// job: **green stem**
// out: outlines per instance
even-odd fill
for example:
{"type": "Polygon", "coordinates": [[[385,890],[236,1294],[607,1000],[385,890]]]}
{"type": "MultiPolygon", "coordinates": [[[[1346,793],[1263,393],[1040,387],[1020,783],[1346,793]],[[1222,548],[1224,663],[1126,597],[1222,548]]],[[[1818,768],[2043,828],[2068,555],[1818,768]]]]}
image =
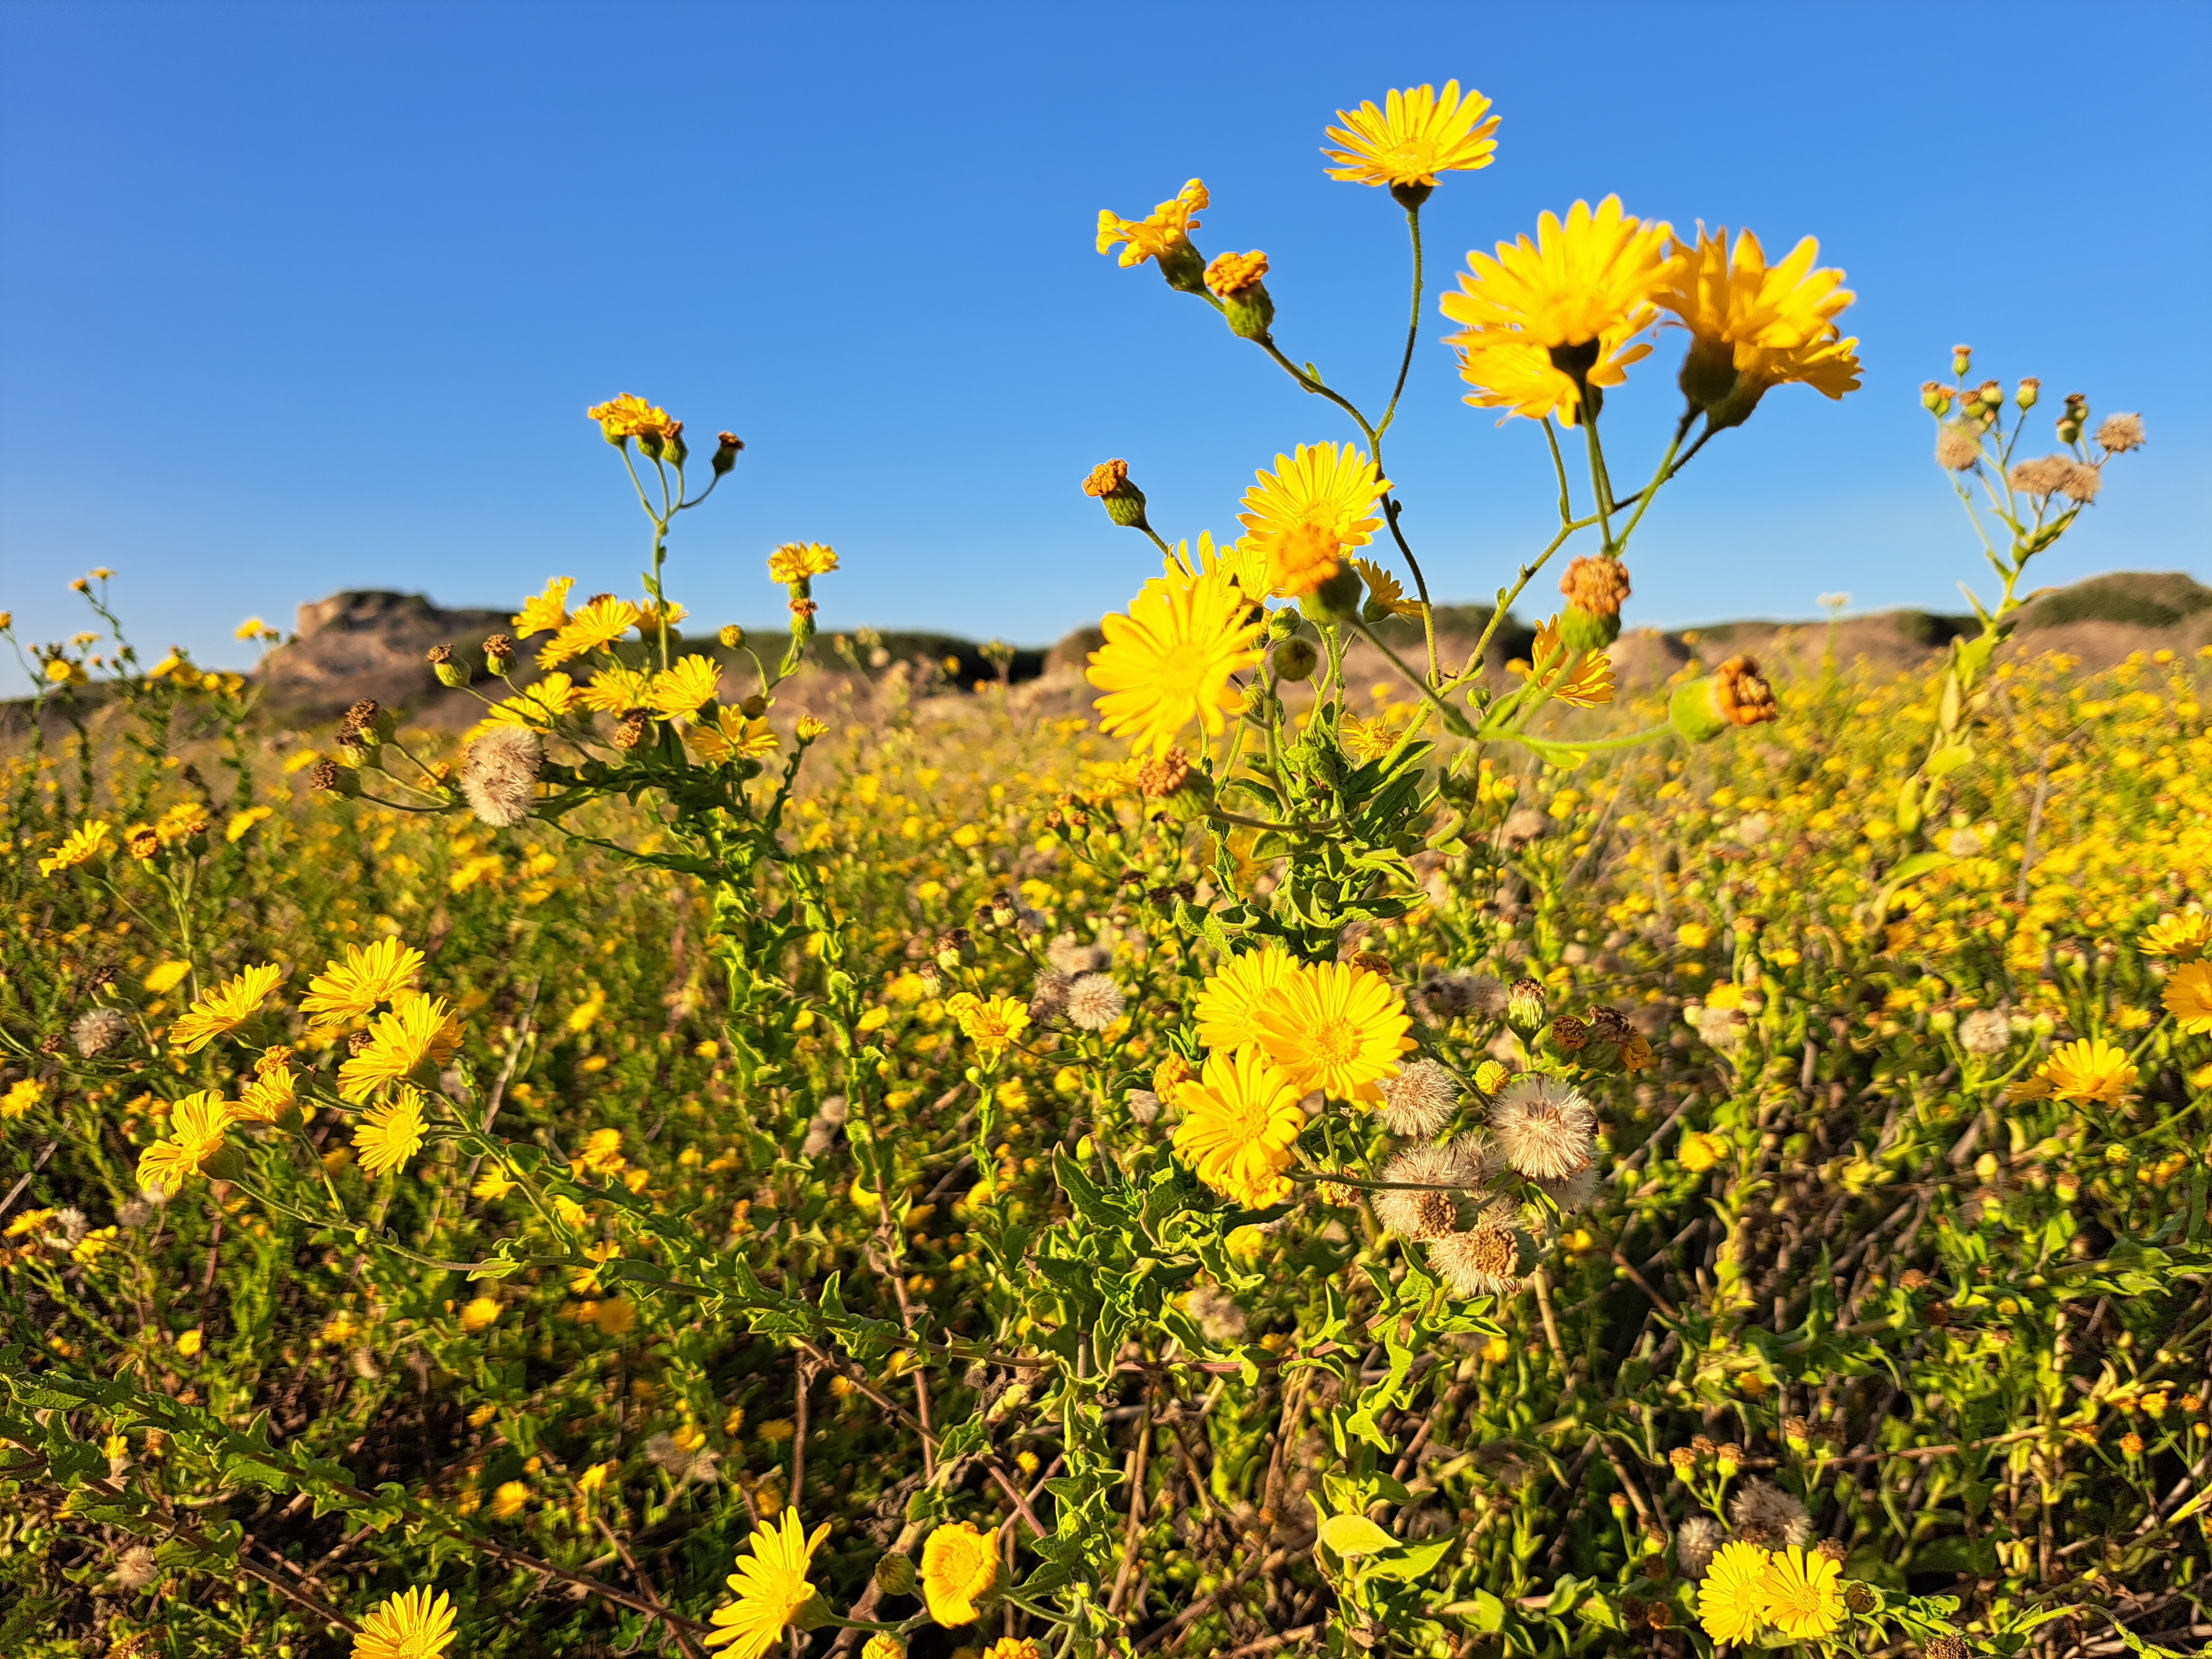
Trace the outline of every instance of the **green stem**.
{"type": "MultiPolygon", "coordinates": [[[[1413,253],[1413,297],[1407,339],[1399,374],[1385,413],[1375,431],[1378,445],[1381,435],[1389,429],[1409,373],[1418,337],[1425,283],[1423,242],[1421,238],[1419,206],[1406,208],[1413,253]]],[[[1379,453],[1376,459],[1378,468],[1381,463],[1379,453]]]]}
{"type": "Polygon", "coordinates": [[[1476,734],[1462,715],[1443,701],[1437,690],[1401,659],[1364,622],[1355,621],[1347,624],[1359,637],[1382,655],[1391,665],[1440,717],[1447,730],[1464,738],[1473,738],[1476,734]]]}
{"type": "Polygon", "coordinates": [[[1672,477],[1670,468],[1691,424],[1694,422],[1698,412],[1694,408],[1686,410],[1680,420],[1652,479],[1638,495],[1639,498],[1634,512],[1622,529],[1619,544],[1624,549],[1660,488],[1672,477]]]}
{"type": "Polygon", "coordinates": [[[1380,448],[1376,431],[1355,405],[1325,383],[1292,363],[1270,339],[1259,342],[1267,353],[1308,392],[1325,397],[1348,413],[1366,437],[1371,452],[1380,448]]]}

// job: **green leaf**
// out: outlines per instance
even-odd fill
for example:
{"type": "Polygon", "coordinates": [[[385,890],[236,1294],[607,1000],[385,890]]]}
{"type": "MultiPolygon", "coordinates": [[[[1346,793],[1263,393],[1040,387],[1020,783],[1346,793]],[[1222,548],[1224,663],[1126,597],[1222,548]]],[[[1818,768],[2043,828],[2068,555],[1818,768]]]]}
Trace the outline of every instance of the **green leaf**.
{"type": "Polygon", "coordinates": [[[1349,1559],[1395,1549],[1398,1542],[1384,1528],[1361,1515],[1337,1515],[1327,1518],[1319,1528],[1318,1540],[1337,1555],[1349,1559]]]}
{"type": "Polygon", "coordinates": [[[1389,1554],[1377,1557],[1364,1569],[1364,1576],[1410,1583],[1425,1577],[1458,1541],[1455,1537],[1447,1536],[1422,1543],[1404,1547],[1389,1554]]]}

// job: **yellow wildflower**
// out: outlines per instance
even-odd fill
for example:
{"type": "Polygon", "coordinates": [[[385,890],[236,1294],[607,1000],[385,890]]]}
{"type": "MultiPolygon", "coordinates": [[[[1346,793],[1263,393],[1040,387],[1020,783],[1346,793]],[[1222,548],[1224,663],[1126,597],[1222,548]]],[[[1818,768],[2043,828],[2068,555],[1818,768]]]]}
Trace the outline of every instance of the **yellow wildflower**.
{"type": "Polygon", "coordinates": [[[458,1048],[459,1034],[446,1000],[409,990],[395,996],[391,1012],[378,1015],[370,1026],[370,1043],[341,1064],[338,1079],[341,1099],[357,1104],[383,1085],[405,1079],[427,1060],[443,1064],[458,1048]]]}
{"type": "Polygon", "coordinates": [[[785,1509],[774,1522],[758,1525],[750,1536],[751,1555],[738,1557],[726,1583],[736,1597],[733,1602],[714,1610],[711,1618],[715,1628],[704,1640],[708,1648],[722,1648],[733,1659],[761,1659],[781,1642],[784,1630],[800,1619],[817,1594],[808,1576],[812,1556],[830,1528],[825,1522],[808,1535],[793,1510],[785,1509]]]}
{"type": "Polygon", "coordinates": [[[415,988],[426,959],[422,951],[388,936],[368,946],[345,945],[341,958],[330,962],[324,973],[313,978],[300,1006],[313,1027],[323,1028],[364,1018],[402,993],[415,988]]]}
{"type": "Polygon", "coordinates": [[[695,654],[681,658],[673,666],[655,674],[649,691],[648,706],[663,717],[684,724],[690,723],[702,707],[716,699],[721,668],[713,658],[695,654]]]}
{"type": "Polygon", "coordinates": [[[1192,178],[1172,200],[1159,204],[1150,216],[1136,222],[1124,218],[1102,208],[1097,217],[1097,251],[1103,254],[1112,252],[1117,245],[1123,245],[1117,263],[1125,269],[1188,246],[1188,232],[1200,226],[1197,214],[1209,205],[1208,193],[1201,180],[1192,178]]]}
{"type": "Polygon", "coordinates": [[[204,1048],[216,1037],[236,1029],[258,1011],[270,992],[285,978],[284,970],[272,964],[249,966],[221,987],[198,1000],[171,1026],[167,1043],[175,1053],[190,1054],[204,1048]]]}
{"type": "Polygon", "coordinates": [[[1498,117],[1484,119],[1492,100],[1471,88],[1462,99],[1458,82],[1452,79],[1439,95],[1432,85],[1388,91],[1382,109],[1366,100],[1355,111],[1337,112],[1345,126],[1327,128],[1328,136],[1346,148],[1323,152],[1339,166],[1328,171],[1333,179],[1398,188],[1436,185],[1441,170],[1480,170],[1493,162],[1498,117]]]}
{"type": "Polygon", "coordinates": [[[1218,1052],[1209,1057],[1199,1079],[1182,1085],[1175,1102],[1185,1115],[1173,1133],[1173,1145],[1207,1187],[1248,1208],[1261,1208],[1289,1196],[1292,1186],[1284,1173],[1291,1164],[1296,1140],[1305,1122],[1300,1103],[1304,1092],[1290,1076],[1255,1048],[1229,1054],[1218,1052]]]}
{"type": "Polygon", "coordinates": [[[1194,720],[1210,738],[1224,731],[1227,716],[1243,706],[1242,694],[1231,686],[1231,677],[1259,662],[1259,621],[1247,618],[1251,599],[1227,575],[1215,574],[1148,580],[1125,615],[1109,614],[1101,622],[1105,643],[1089,655],[1088,679],[1105,695],[1097,699],[1102,732],[1129,738],[1135,750],[1164,754],[1194,720]]]}
{"type": "Polygon", "coordinates": [[[525,639],[538,632],[556,630],[567,624],[568,618],[566,604],[567,596],[574,585],[574,578],[558,577],[550,580],[544,592],[526,600],[521,611],[511,618],[518,636],[525,639]]]}
{"type": "Polygon", "coordinates": [[[88,820],[70,834],[52,854],[40,858],[37,865],[41,876],[51,876],[61,871],[81,866],[106,854],[109,847],[112,827],[104,820],[88,820]]]}
{"type": "Polygon", "coordinates": [[[403,1085],[392,1097],[369,1109],[355,1131],[354,1144],[362,1168],[373,1179],[403,1168],[423,1144],[426,1128],[425,1097],[421,1090],[403,1085]]]}
{"type": "Polygon", "coordinates": [[[942,1525],[932,1532],[924,1545],[920,1573],[923,1597],[932,1619],[941,1626],[957,1626],[975,1622],[980,1616],[980,1604],[997,1585],[999,1569],[999,1535],[996,1531],[982,1532],[967,1522],[942,1525]]]}

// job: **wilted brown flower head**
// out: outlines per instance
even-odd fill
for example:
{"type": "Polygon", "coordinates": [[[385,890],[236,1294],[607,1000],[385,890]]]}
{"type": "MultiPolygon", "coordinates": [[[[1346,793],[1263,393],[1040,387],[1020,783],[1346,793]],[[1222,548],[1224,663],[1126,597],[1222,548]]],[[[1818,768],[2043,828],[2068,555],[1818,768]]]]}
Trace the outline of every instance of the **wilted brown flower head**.
{"type": "Polygon", "coordinates": [[[1456,1109],[1458,1089],[1449,1073],[1433,1060],[1424,1058],[1403,1065],[1396,1076],[1380,1084],[1384,1097],[1383,1118],[1391,1133],[1405,1139],[1426,1139],[1437,1133],[1449,1121],[1456,1109]]]}
{"type": "Polygon", "coordinates": [[[1811,1540],[1813,1529],[1808,1513],[1800,1500],[1770,1481],[1753,1478],[1739,1489],[1729,1504],[1729,1515],[1740,1538],[1765,1548],[1779,1549],[1786,1546],[1802,1547],[1811,1540]]]}
{"type": "Polygon", "coordinates": [[[1429,1262],[1462,1297],[1508,1294],[1518,1290],[1525,1275],[1522,1237],[1510,1207],[1500,1206],[1485,1212],[1472,1230],[1448,1234],[1428,1245],[1429,1262]]]}
{"type": "Polygon", "coordinates": [[[1491,1105],[1489,1124],[1504,1161],[1523,1175],[1555,1181],[1575,1174],[1590,1164],[1595,1146],[1595,1118],[1588,1101],[1578,1091],[1556,1079],[1525,1073],[1508,1085],[1491,1105]]]}
{"type": "Polygon", "coordinates": [[[523,822],[529,815],[544,758],[543,743],[537,733],[524,726],[501,725],[485,730],[471,745],[459,775],[459,786],[472,811],[481,821],[496,827],[511,828],[523,822]]]}
{"type": "Polygon", "coordinates": [[[2101,470],[2095,466],[2075,464],[2070,465],[2058,486],[2061,492],[2077,503],[2086,504],[2094,501],[2101,488],[2101,470]]]}
{"type": "Polygon", "coordinates": [[[1571,605],[1595,615],[1616,617],[1632,591],[1629,574],[1625,564],[1618,557],[1583,556],[1571,561],[1560,581],[1559,589],[1571,605]]]}
{"type": "Polygon", "coordinates": [[[1939,428],[1935,458],[1939,465],[1948,471],[1963,471],[1972,469],[1981,457],[1979,436],[1970,428],[1955,422],[1945,423],[1939,428]]]}
{"type": "Polygon", "coordinates": [[[1746,654],[1727,659],[1715,672],[1715,687],[1720,712],[1731,724],[1747,727],[1778,719],[1778,707],[1771,684],[1761,676],[1757,661],[1746,654]]]}
{"type": "Polygon", "coordinates": [[[2070,458],[2062,454],[2053,454],[2016,464],[2008,472],[2008,480],[2012,489],[2022,493],[2045,497],[2059,489],[2076,464],[2070,458]]]}
{"type": "Polygon", "coordinates": [[[1173,795],[1182,785],[1193,770],[1188,755],[1179,748],[1170,748],[1162,755],[1144,763],[1139,770],[1138,781],[1144,794],[1149,798],[1162,799],[1173,795]]]}
{"type": "Polygon", "coordinates": [[[2134,413],[2116,413],[2106,417],[2100,425],[2094,435],[2099,446],[2109,453],[2123,453],[2142,447],[2145,441],[2145,432],[2141,415],[2134,413]]]}

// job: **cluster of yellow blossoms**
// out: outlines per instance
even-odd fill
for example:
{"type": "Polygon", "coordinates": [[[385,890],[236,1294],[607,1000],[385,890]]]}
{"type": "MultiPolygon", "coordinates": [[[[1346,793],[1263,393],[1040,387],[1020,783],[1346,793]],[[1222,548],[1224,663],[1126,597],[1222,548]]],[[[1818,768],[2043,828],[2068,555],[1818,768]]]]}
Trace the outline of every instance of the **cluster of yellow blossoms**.
{"type": "Polygon", "coordinates": [[[1173,1143],[1209,1188],[1251,1209],[1280,1201],[1291,1191],[1286,1172],[1305,1120],[1302,1103],[1310,1094],[1369,1106],[1382,1098],[1381,1084],[1397,1074],[1401,1057],[1415,1047],[1402,998],[1383,976],[1357,963],[1304,963],[1277,945],[1232,957],[1206,981],[1195,1004],[1199,1042],[1208,1052],[1199,1071],[1179,1056],[1165,1060],[1155,1076],[1155,1093],[1183,1114],[1173,1143]]]}
{"type": "Polygon", "coordinates": [[[1821,1552],[1793,1546],[1771,1551],[1740,1540],[1725,1542],[1713,1556],[1698,1592],[1698,1618],[1707,1634],[1719,1644],[1752,1644],[1775,1637],[1786,1641],[1820,1640],[1830,1635],[1843,1620],[1846,1607],[1838,1562],[1821,1552]]]}
{"type": "MultiPolygon", "coordinates": [[[[421,1149],[428,1132],[428,1097],[415,1079],[428,1066],[441,1066],[457,1052],[461,1032],[447,1001],[418,990],[423,952],[389,938],[366,947],[349,945],[314,979],[301,1005],[313,1032],[330,1037],[352,1028],[349,1051],[337,1073],[338,1098],[349,1106],[367,1106],[354,1133],[354,1147],[363,1168],[373,1178],[401,1168],[421,1149]]],[[[191,1179],[217,1166],[233,1125],[279,1123],[295,1105],[297,1079],[289,1047],[266,1048],[256,1061],[255,1077],[233,1102],[216,1091],[198,1091],[169,1106],[169,1134],[143,1152],[136,1176],[140,1186],[174,1195],[191,1179]]],[[[192,1003],[171,1027],[167,1039],[173,1052],[191,1053],[238,1030],[256,1015],[287,976],[280,966],[257,963],[192,1003]]]]}

